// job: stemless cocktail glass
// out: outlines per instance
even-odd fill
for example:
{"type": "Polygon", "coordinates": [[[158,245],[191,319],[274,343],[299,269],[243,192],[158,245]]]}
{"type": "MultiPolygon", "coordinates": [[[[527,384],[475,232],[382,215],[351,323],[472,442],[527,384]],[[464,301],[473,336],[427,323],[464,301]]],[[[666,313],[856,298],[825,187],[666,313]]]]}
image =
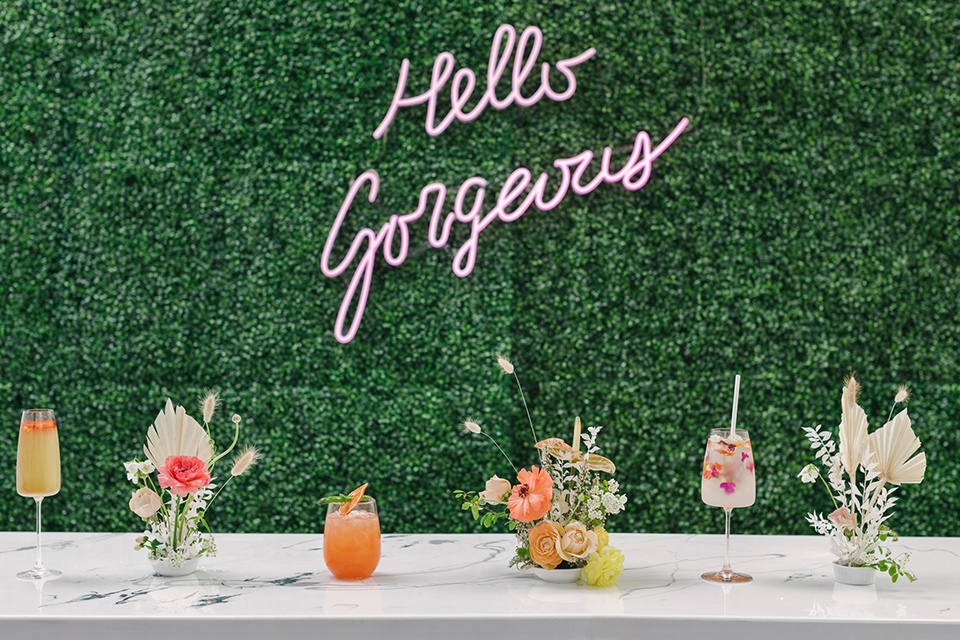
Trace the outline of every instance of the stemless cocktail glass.
{"type": "Polygon", "coordinates": [[[335,578],[346,580],[357,580],[369,577],[379,564],[381,550],[380,529],[376,501],[371,498],[365,498],[347,513],[341,513],[342,503],[329,503],[325,521],[323,547],[324,561],[335,578]]]}
{"type": "Polygon", "coordinates": [[[729,583],[734,582],[748,582],[753,579],[750,575],[732,572],[730,564],[730,525],[731,513],[734,508],[751,506],[755,503],[756,488],[754,459],[748,432],[743,429],[712,429],[707,443],[702,472],[701,494],[703,502],[709,505],[723,508],[725,512],[725,526],[726,548],[723,568],[718,572],[709,572],[701,575],[704,580],[729,583]]]}
{"type": "Polygon", "coordinates": [[[17,577],[22,580],[47,580],[57,578],[62,574],[58,571],[45,569],[42,562],[40,532],[41,534],[41,503],[43,498],[57,494],[61,487],[60,461],[57,422],[54,411],[50,409],[29,409],[22,412],[19,435],[16,476],[18,493],[22,496],[34,498],[36,503],[36,528],[37,532],[36,555],[36,563],[33,569],[18,573],[17,577]]]}

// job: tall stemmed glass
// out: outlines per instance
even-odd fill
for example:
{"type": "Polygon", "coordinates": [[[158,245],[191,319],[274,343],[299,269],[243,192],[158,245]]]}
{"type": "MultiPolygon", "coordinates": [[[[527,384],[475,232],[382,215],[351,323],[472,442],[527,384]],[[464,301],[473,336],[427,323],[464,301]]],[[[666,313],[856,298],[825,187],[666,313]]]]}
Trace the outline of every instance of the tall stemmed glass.
{"type": "Polygon", "coordinates": [[[26,409],[22,413],[19,435],[17,462],[17,490],[20,495],[34,498],[36,503],[37,554],[34,568],[17,574],[18,579],[33,581],[54,579],[62,575],[60,571],[47,569],[43,566],[41,552],[41,503],[43,498],[57,494],[61,487],[61,474],[57,423],[54,411],[50,409],[26,409]]]}
{"type": "Polygon", "coordinates": [[[754,459],[748,432],[744,429],[736,429],[736,421],[740,376],[737,375],[735,385],[733,411],[730,429],[712,429],[707,443],[702,472],[701,495],[703,502],[709,505],[723,508],[725,512],[725,531],[726,545],[724,565],[720,571],[703,573],[702,578],[708,581],[726,583],[750,582],[753,578],[746,574],[733,572],[730,565],[730,521],[733,508],[752,506],[755,501],[756,487],[754,459]]]}

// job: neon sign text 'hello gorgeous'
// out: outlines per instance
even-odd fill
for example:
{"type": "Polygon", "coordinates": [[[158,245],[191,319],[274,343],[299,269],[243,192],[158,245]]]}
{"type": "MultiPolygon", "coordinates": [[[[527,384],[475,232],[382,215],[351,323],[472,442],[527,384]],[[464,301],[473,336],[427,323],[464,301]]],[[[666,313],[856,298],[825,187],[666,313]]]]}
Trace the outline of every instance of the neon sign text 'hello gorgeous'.
{"type": "MultiPolygon", "coordinates": [[[[379,174],[369,169],[352,182],[325,242],[321,258],[321,273],[330,278],[343,275],[360,255],[338,312],[334,330],[337,341],[349,343],[358,331],[370,293],[374,267],[379,252],[389,266],[399,267],[408,256],[410,237],[409,225],[428,214],[429,218],[427,241],[436,249],[446,246],[455,222],[470,226],[470,236],[455,253],[451,269],[460,278],[469,275],[476,264],[480,233],[495,221],[514,222],[532,207],[542,211],[552,210],[571,192],[585,196],[603,183],[619,183],[630,192],[641,189],[649,180],[653,163],[686,128],[690,121],[684,117],[655,148],[646,131],[637,132],[629,158],[615,171],[610,147],[603,148],[596,173],[589,177],[595,154],[589,150],[552,162],[560,172],[559,183],[553,188],[546,172],[536,177],[525,167],[516,168],[501,186],[492,206],[486,201],[487,180],[477,176],[466,179],[457,190],[450,208],[447,187],[437,181],[422,187],[416,209],[403,215],[393,214],[377,231],[364,227],[354,237],[345,256],[335,265],[330,264],[333,248],[345,218],[362,188],[368,184],[367,201],[376,202],[380,184],[379,174]],[[355,302],[355,311],[348,324],[348,313],[355,302]]],[[[403,97],[409,70],[409,60],[402,61],[397,88],[387,113],[373,134],[376,139],[382,136],[393,121],[399,108],[427,103],[425,129],[429,135],[438,135],[455,121],[468,122],[478,117],[487,105],[501,110],[513,104],[528,108],[544,97],[559,102],[571,98],[578,87],[572,69],[596,54],[592,47],[574,58],[558,61],[555,66],[568,83],[561,93],[550,88],[548,63],[542,63],[539,88],[525,98],[521,90],[536,63],[542,44],[542,32],[536,27],[527,27],[518,39],[512,25],[501,25],[494,36],[489,61],[486,90],[471,110],[463,111],[476,86],[476,74],[467,68],[453,72],[454,57],[448,52],[441,53],[434,62],[429,90],[410,98],[403,97]],[[516,44],[510,92],[502,99],[495,92],[516,44]],[[439,122],[435,121],[439,95],[453,73],[449,111],[439,122]]]]}

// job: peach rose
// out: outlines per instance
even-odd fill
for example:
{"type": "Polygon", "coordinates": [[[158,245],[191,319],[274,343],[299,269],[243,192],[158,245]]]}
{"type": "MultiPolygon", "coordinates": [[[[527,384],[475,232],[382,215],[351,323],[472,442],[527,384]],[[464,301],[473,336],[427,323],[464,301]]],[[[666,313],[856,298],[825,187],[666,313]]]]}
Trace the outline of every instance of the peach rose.
{"type": "Polygon", "coordinates": [[[511,493],[512,488],[509,481],[495,475],[486,481],[485,491],[481,492],[480,496],[489,502],[500,502],[506,496],[511,493]]]}
{"type": "Polygon", "coordinates": [[[562,559],[570,562],[587,557],[598,549],[599,542],[597,534],[592,531],[587,531],[585,525],[579,522],[572,522],[564,527],[559,547],[559,554],[562,559]]]}
{"type": "Polygon", "coordinates": [[[148,488],[142,488],[132,494],[129,504],[130,509],[140,517],[146,519],[154,515],[161,507],[161,501],[159,496],[155,492],[148,488]]]}
{"type": "Polygon", "coordinates": [[[545,569],[552,570],[558,566],[562,560],[559,551],[559,545],[561,537],[562,527],[544,520],[529,531],[529,545],[531,558],[536,564],[545,569]]]}

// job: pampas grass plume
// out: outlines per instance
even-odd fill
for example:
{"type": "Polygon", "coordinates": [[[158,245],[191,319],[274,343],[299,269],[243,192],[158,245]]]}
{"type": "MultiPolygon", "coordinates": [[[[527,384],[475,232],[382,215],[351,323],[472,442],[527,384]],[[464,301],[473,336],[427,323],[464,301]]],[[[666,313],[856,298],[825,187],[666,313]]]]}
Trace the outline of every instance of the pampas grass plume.
{"type": "Polygon", "coordinates": [[[209,390],[201,400],[201,410],[204,423],[209,423],[220,403],[219,392],[218,390],[209,390]]]}
{"type": "Polygon", "coordinates": [[[905,386],[901,385],[898,389],[895,398],[894,403],[902,403],[906,402],[909,398],[909,389],[905,386]]]}
{"type": "Polygon", "coordinates": [[[247,446],[234,460],[233,466],[230,473],[234,477],[239,476],[246,472],[249,468],[257,464],[261,456],[261,454],[257,448],[252,446],[247,446]]]}
{"type": "Polygon", "coordinates": [[[464,432],[468,432],[476,434],[481,433],[481,427],[474,421],[468,419],[461,425],[464,432]]]}
{"type": "Polygon", "coordinates": [[[845,394],[849,394],[851,404],[856,404],[860,389],[859,382],[855,379],[855,374],[851,373],[845,380],[845,389],[844,387],[845,394]]]}

